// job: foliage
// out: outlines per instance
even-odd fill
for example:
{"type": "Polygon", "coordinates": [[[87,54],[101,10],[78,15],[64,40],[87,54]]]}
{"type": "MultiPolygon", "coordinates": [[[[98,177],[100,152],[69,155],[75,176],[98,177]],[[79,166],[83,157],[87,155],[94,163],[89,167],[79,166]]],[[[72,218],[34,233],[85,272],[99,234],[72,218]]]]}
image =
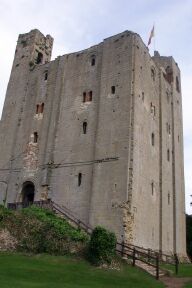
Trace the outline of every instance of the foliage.
{"type": "Polygon", "coordinates": [[[0,205],[0,226],[3,222],[5,218],[6,220],[6,217],[12,214],[12,211],[9,210],[2,205],[0,205]]]}
{"type": "Polygon", "coordinates": [[[116,242],[116,237],[114,233],[110,232],[104,228],[103,228],[99,226],[93,230],[90,241],[89,245],[88,254],[90,261],[95,264],[98,265],[105,262],[110,263],[115,254],[116,242]]]}
{"type": "Polygon", "coordinates": [[[31,206],[22,210],[13,212],[10,213],[7,209],[1,209],[3,215],[2,226],[6,227],[9,231],[18,241],[18,250],[23,251],[35,253],[42,253],[44,252],[52,254],[58,254],[63,255],[79,249],[85,245],[88,240],[88,236],[82,231],[74,228],[64,219],[57,216],[49,210],[39,208],[31,206]]]}
{"type": "Polygon", "coordinates": [[[186,226],[187,242],[187,251],[188,255],[192,258],[192,216],[186,215],[186,226]]]}
{"type": "Polygon", "coordinates": [[[157,281],[151,276],[139,269],[126,264],[122,265],[120,271],[99,269],[95,268],[84,261],[64,256],[36,255],[32,255],[10,254],[0,253],[0,265],[1,269],[0,278],[2,288],[8,288],[12,287],[17,288],[31,288],[35,287],[58,288],[64,287],[71,288],[114,288],[134,287],[135,288],[161,288],[165,286],[158,281],[157,281]]]}
{"type": "Polygon", "coordinates": [[[86,234],[82,231],[78,229],[73,228],[66,220],[55,215],[51,210],[39,208],[34,206],[30,207],[22,210],[23,214],[30,217],[30,216],[35,217],[40,221],[44,222],[45,223],[52,228],[57,232],[58,236],[66,239],[70,238],[73,241],[84,241],[88,240],[88,238],[86,234]]]}

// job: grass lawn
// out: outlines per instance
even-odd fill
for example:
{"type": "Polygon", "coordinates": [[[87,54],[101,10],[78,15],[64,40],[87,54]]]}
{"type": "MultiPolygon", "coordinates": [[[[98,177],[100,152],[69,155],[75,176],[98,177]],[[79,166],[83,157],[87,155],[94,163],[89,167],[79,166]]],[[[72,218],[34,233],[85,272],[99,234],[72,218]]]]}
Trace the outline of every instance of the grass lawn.
{"type": "Polygon", "coordinates": [[[33,287],[38,288],[38,287],[45,288],[58,288],[62,287],[69,288],[85,287],[94,288],[123,288],[127,287],[132,288],[152,288],[165,287],[164,285],[147,274],[142,271],[127,265],[124,265],[121,271],[107,270],[99,269],[91,266],[84,261],[76,260],[69,257],[58,256],[40,255],[29,256],[25,255],[17,254],[0,253],[0,288],[29,288],[33,287]]]}
{"type": "Polygon", "coordinates": [[[173,265],[166,264],[165,263],[162,267],[166,269],[174,272],[173,276],[174,275],[176,277],[191,277],[192,279],[192,264],[179,264],[178,275],[175,275],[175,269],[173,265]]]}
{"type": "Polygon", "coordinates": [[[192,282],[187,284],[183,287],[186,288],[192,288],[192,282]]]}
{"type": "MultiPolygon", "coordinates": [[[[175,270],[173,265],[164,264],[163,263],[162,268],[164,268],[173,272],[173,276],[175,277],[190,278],[192,279],[192,268],[192,264],[179,264],[179,266],[178,275],[175,274],[175,270]]],[[[184,285],[184,288],[192,288],[192,280],[189,283],[184,285]]]]}

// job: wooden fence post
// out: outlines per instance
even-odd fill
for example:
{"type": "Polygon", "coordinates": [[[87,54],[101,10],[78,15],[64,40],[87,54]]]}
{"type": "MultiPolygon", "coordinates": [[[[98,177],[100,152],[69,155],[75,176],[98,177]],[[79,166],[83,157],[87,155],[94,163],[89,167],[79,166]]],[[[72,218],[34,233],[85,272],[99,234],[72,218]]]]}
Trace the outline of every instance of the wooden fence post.
{"type": "Polygon", "coordinates": [[[178,267],[179,263],[178,259],[177,254],[174,255],[175,259],[175,270],[176,276],[178,273],[178,267]]]}
{"type": "Polygon", "coordinates": [[[124,255],[124,242],[123,240],[121,244],[122,244],[121,256],[123,257],[124,255]]]}
{"type": "Polygon", "coordinates": [[[150,249],[148,249],[148,263],[150,260],[150,249]]]}
{"type": "Polygon", "coordinates": [[[157,252],[156,257],[156,278],[158,281],[159,277],[159,256],[157,252]]]}
{"type": "Polygon", "coordinates": [[[136,258],[135,260],[136,256],[136,250],[137,249],[133,248],[133,260],[132,265],[135,266],[135,264],[136,258]]]}

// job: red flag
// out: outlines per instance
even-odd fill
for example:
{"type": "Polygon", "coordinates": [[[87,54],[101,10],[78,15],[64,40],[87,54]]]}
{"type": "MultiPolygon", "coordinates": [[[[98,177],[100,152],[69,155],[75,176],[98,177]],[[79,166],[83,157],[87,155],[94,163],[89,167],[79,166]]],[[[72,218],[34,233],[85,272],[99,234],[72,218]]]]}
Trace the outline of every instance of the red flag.
{"type": "Polygon", "coordinates": [[[148,42],[148,47],[151,43],[151,39],[155,36],[154,30],[154,26],[153,24],[153,28],[152,28],[148,42]]]}

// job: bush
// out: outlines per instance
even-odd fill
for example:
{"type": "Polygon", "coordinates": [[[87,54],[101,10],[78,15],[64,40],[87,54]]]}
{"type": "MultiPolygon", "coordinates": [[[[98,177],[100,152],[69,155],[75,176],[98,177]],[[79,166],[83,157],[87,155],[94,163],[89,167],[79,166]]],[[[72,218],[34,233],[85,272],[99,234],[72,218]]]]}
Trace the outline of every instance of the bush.
{"type": "Polygon", "coordinates": [[[9,210],[2,205],[0,205],[0,225],[2,221],[3,224],[3,222],[6,218],[8,216],[12,214],[12,211],[9,210]]]}
{"type": "Polygon", "coordinates": [[[93,230],[90,241],[88,251],[89,260],[94,264],[99,265],[106,262],[110,264],[115,254],[116,242],[116,237],[114,233],[110,232],[104,228],[103,228],[99,226],[93,230]]]}

